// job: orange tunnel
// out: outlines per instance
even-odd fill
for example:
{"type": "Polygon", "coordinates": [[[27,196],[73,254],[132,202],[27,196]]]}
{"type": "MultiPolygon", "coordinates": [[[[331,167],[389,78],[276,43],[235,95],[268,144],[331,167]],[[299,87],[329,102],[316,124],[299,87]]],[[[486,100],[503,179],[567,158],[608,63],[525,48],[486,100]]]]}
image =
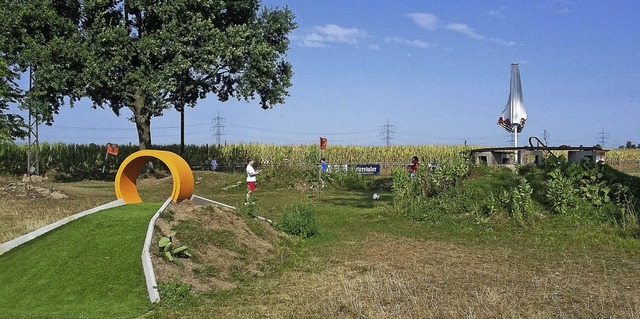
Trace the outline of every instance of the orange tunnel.
{"type": "Polygon", "coordinates": [[[194,186],[194,180],[192,172],[187,162],[181,157],[173,152],[157,150],[142,150],[129,155],[121,164],[115,178],[115,191],[118,199],[122,199],[127,203],[140,203],[142,200],[139,195],[136,183],[137,179],[144,164],[154,159],[160,159],[169,169],[173,179],[173,189],[171,197],[174,202],[178,202],[192,197],[194,186]]]}

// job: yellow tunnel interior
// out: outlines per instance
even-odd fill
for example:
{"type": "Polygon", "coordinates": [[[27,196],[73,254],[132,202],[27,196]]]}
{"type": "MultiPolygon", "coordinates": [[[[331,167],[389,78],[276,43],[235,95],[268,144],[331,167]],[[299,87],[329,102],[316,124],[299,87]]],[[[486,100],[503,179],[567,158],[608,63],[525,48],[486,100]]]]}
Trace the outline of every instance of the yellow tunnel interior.
{"type": "Polygon", "coordinates": [[[193,174],[187,162],[181,157],[173,152],[156,150],[142,150],[129,155],[121,164],[116,175],[114,186],[117,198],[122,199],[127,203],[140,203],[142,200],[138,192],[137,185],[137,179],[144,165],[153,159],[157,159],[163,162],[170,171],[173,181],[173,188],[171,197],[174,202],[179,202],[192,197],[194,188],[194,181],[193,174]]]}

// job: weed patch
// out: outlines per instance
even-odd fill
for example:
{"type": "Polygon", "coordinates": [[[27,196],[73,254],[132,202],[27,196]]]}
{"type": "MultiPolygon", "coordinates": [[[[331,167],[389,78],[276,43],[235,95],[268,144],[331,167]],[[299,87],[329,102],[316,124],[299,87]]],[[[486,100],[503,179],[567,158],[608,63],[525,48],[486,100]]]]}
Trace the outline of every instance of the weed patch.
{"type": "Polygon", "coordinates": [[[294,203],[286,207],[283,214],[282,220],[277,223],[277,228],[288,234],[299,236],[303,238],[314,237],[318,232],[318,226],[315,217],[315,208],[310,202],[297,202],[299,203],[294,203]]]}

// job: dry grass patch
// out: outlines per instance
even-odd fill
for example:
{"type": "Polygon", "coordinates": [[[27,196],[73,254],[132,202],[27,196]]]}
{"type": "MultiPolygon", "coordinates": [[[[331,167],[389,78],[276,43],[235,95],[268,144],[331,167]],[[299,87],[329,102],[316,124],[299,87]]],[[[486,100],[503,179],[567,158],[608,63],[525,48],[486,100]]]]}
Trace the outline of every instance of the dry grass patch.
{"type": "Polygon", "coordinates": [[[74,186],[50,182],[34,183],[26,183],[16,179],[6,178],[0,178],[0,190],[2,205],[0,205],[0,242],[5,242],[47,225],[60,219],[109,202],[116,199],[113,189],[113,183],[95,182],[80,184],[74,186]],[[105,192],[105,188],[110,189],[105,192]]]}
{"type": "Polygon", "coordinates": [[[324,262],[317,260],[322,266],[314,265],[302,270],[283,274],[281,278],[259,284],[255,293],[261,298],[254,298],[255,303],[225,307],[213,306],[205,311],[215,313],[215,317],[236,318],[539,318],[563,317],[584,318],[637,318],[640,313],[640,271],[637,264],[625,269],[610,269],[607,264],[617,264],[620,260],[595,261],[584,257],[568,254],[564,260],[550,261],[538,258],[536,251],[466,247],[448,243],[381,236],[369,237],[364,243],[348,243],[342,250],[343,256],[324,262]]]}

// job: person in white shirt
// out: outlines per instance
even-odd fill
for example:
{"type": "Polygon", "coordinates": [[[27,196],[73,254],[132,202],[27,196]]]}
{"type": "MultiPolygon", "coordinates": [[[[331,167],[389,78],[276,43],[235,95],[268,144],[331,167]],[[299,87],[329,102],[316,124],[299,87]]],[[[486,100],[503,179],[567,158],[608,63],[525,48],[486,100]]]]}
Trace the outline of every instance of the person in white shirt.
{"type": "Polygon", "coordinates": [[[251,196],[255,189],[257,181],[256,175],[257,175],[262,171],[260,170],[255,170],[253,166],[254,162],[254,160],[250,158],[247,159],[248,163],[246,167],[247,180],[246,178],[248,188],[248,192],[246,195],[246,201],[249,202],[251,198],[251,196]]]}
{"type": "Polygon", "coordinates": [[[211,169],[212,171],[216,171],[217,169],[218,164],[216,159],[214,158],[212,158],[210,164],[211,162],[211,169]]]}

